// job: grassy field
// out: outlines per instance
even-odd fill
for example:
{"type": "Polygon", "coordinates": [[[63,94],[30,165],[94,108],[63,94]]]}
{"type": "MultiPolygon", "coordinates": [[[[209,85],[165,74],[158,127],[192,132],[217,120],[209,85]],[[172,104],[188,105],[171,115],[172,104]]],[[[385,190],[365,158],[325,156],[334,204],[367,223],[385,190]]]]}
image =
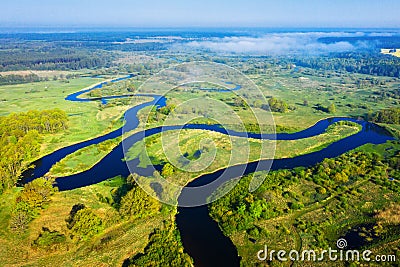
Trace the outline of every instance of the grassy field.
{"type": "Polygon", "coordinates": [[[357,126],[339,125],[334,125],[323,134],[312,137],[302,139],[286,141],[274,141],[242,138],[240,137],[232,137],[216,132],[201,130],[193,130],[171,131],[145,138],[145,142],[138,142],[128,151],[127,159],[140,158],[140,167],[145,167],[151,164],[163,164],[170,162],[177,167],[172,177],[165,177],[181,185],[185,185],[188,181],[205,173],[209,173],[225,167],[257,160],[262,159],[293,157],[319,150],[333,142],[356,133],[361,129],[357,126]]]}
{"type": "Polygon", "coordinates": [[[381,49],[381,53],[384,54],[386,54],[391,55],[396,57],[400,57],[400,49],[396,49],[396,51],[394,52],[389,52],[393,49],[381,49]]]}
{"type": "MultiPolygon", "coordinates": [[[[39,110],[59,108],[67,112],[69,119],[69,126],[68,130],[57,134],[45,135],[43,144],[40,153],[40,157],[62,147],[78,142],[99,136],[118,128],[122,126],[121,116],[127,109],[133,105],[147,101],[145,98],[132,98],[127,105],[123,103],[116,105],[108,105],[102,108],[98,101],[88,102],[77,102],[67,101],[63,98],[70,94],[83,89],[103,80],[102,79],[92,78],[79,78],[66,81],[50,81],[27,84],[0,86],[1,103],[0,108],[0,115],[6,115],[12,112],[24,112],[30,110],[39,110]]],[[[123,100],[113,100],[109,103],[115,103],[123,100]]]]}
{"type": "Polygon", "coordinates": [[[70,154],[54,165],[53,165],[47,175],[53,177],[62,177],[72,175],[89,169],[98,162],[104,157],[115,147],[120,143],[121,137],[105,141],[101,143],[89,146],[70,154]]]}
{"type": "Polygon", "coordinates": [[[132,221],[121,220],[117,211],[108,204],[100,201],[99,196],[111,198],[111,191],[116,190],[122,181],[119,177],[110,181],[106,181],[95,185],[69,191],[56,193],[48,207],[40,212],[40,216],[30,223],[29,230],[23,233],[16,233],[9,230],[8,223],[10,216],[10,210],[19,189],[7,192],[0,196],[0,248],[1,266],[117,266],[121,266],[124,260],[130,256],[142,251],[146,244],[150,233],[157,227],[161,227],[164,220],[168,220],[171,214],[160,214],[143,220],[139,219],[132,221]],[[51,251],[33,247],[32,242],[37,238],[40,231],[44,227],[67,234],[66,220],[73,205],[81,203],[90,208],[106,223],[106,229],[100,234],[88,241],[75,242],[68,239],[61,248],[51,251]]]}

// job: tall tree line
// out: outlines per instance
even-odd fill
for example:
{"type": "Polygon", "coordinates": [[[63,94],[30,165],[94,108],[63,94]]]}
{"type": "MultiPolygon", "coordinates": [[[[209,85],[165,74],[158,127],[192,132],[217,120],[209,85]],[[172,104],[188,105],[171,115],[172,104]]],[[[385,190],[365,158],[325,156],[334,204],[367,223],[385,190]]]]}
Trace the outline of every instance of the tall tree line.
{"type": "Polygon", "coordinates": [[[67,129],[68,118],[65,112],[59,109],[35,111],[29,111],[25,113],[13,113],[7,116],[0,117],[0,194],[6,189],[14,186],[22,173],[28,166],[28,164],[39,152],[41,140],[41,134],[54,133],[67,129]]]}

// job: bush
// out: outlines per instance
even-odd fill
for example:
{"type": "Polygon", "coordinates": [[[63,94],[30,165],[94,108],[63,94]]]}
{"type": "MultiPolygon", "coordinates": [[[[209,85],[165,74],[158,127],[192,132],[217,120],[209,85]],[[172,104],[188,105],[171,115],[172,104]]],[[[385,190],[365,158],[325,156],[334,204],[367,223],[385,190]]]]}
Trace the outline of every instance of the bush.
{"type": "Polygon", "coordinates": [[[67,220],[67,226],[71,231],[71,235],[73,239],[82,240],[86,240],[90,238],[103,230],[103,224],[101,218],[94,213],[91,209],[87,208],[82,204],[74,205],[67,220]]]}
{"type": "Polygon", "coordinates": [[[64,234],[62,234],[57,231],[50,231],[47,227],[43,227],[41,232],[36,240],[33,241],[33,245],[40,248],[47,248],[45,249],[53,248],[65,242],[66,238],[64,234]]]}
{"type": "Polygon", "coordinates": [[[139,187],[135,185],[121,200],[119,211],[121,216],[131,218],[129,219],[144,218],[150,216],[156,213],[160,210],[161,206],[157,200],[150,196],[139,187]]]}
{"type": "Polygon", "coordinates": [[[23,211],[18,211],[14,213],[13,213],[10,220],[10,228],[15,231],[23,231],[27,229],[28,224],[32,219],[33,218],[29,216],[29,214],[23,211]]]}
{"type": "Polygon", "coordinates": [[[193,266],[193,262],[188,254],[184,253],[183,248],[180,237],[175,225],[171,223],[171,225],[166,225],[164,229],[155,229],[153,233],[150,236],[148,245],[145,247],[144,252],[136,255],[130,259],[126,260],[123,266],[189,266],[193,266]]]}

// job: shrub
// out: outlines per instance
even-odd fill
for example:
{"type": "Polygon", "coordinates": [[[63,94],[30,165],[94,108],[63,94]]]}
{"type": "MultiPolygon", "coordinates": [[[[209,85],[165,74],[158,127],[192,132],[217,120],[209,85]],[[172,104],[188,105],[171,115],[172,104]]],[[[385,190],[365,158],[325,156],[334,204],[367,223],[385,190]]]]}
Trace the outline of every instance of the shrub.
{"type": "Polygon", "coordinates": [[[85,207],[81,204],[78,204],[73,207],[67,220],[67,226],[71,231],[71,235],[73,239],[82,240],[86,240],[90,238],[103,230],[103,224],[101,218],[94,213],[91,209],[85,207]]]}
{"type": "Polygon", "coordinates": [[[67,240],[66,239],[65,235],[60,233],[57,231],[50,231],[47,227],[43,227],[41,232],[36,240],[33,241],[33,245],[38,247],[41,248],[48,248],[57,246],[62,243],[63,243],[67,240]]]}
{"type": "Polygon", "coordinates": [[[122,198],[119,210],[120,214],[124,217],[127,217],[133,219],[138,218],[142,218],[150,216],[156,213],[160,210],[161,205],[157,200],[150,196],[139,187],[135,186],[122,198]]]}

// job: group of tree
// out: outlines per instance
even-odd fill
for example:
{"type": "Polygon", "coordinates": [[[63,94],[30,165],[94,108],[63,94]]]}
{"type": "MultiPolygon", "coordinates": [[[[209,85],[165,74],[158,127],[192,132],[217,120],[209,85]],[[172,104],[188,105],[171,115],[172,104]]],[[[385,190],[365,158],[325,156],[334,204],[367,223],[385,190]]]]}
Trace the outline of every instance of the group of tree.
{"type": "Polygon", "coordinates": [[[161,209],[161,205],[159,201],[152,197],[143,190],[136,182],[137,179],[143,178],[136,174],[131,174],[126,178],[124,183],[115,189],[111,192],[112,200],[106,201],[111,205],[118,211],[121,218],[129,220],[141,219],[149,217],[154,215],[158,213],[161,209]]]}
{"type": "Polygon", "coordinates": [[[21,174],[28,166],[29,162],[36,156],[40,148],[41,134],[58,132],[67,128],[67,124],[68,118],[64,111],[57,109],[52,110],[34,111],[29,111],[25,113],[14,113],[7,116],[0,117],[0,193],[5,189],[13,187],[15,185],[21,174]]]}
{"type": "Polygon", "coordinates": [[[50,110],[44,110],[40,111],[36,110],[32,110],[25,113],[13,113],[5,117],[0,118],[0,128],[2,132],[11,133],[15,133],[21,131],[25,134],[30,131],[35,130],[40,133],[55,133],[67,129],[68,115],[62,110],[57,108],[50,110]]]}
{"type": "Polygon", "coordinates": [[[384,109],[377,112],[370,118],[368,118],[374,122],[392,124],[400,124],[400,108],[393,107],[393,108],[384,109]]]}
{"type": "MultiPolygon", "coordinates": [[[[376,155],[371,153],[357,152],[352,152],[333,159],[326,159],[322,162],[312,167],[306,168],[297,168],[289,170],[280,170],[271,172],[267,174],[262,173],[255,173],[254,176],[263,176],[264,182],[255,192],[249,192],[248,188],[251,177],[246,176],[242,178],[236,186],[224,196],[211,204],[209,208],[211,216],[217,221],[226,235],[230,235],[238,231],[251,231],[258,220],[263,219],[269,219],[297,209],[301,209],[305,206],[303,201],[312,202],[316,199],[320,199],[332,194],[342,192],[349,183],[361,178],[363,179],[370,178],[375,182],[385,186],[389,186],[391,190],[398,192],[399,188],[394,186],[387,178],[386,170],[395,170],[395,166],[391,167],[382,163],[380,158],[376,155]],[[300,197],[295,193],[287,189],[296,184],[302,180],[306,180],[315,184],[315,192],[300,197]],[[275,201],[282,202],[282,199],[275,200],[275,195],[280,195],[284,197],[286,204],[286,208],[281,205],[277,205],[275,201]]],[[[346,205],[347,201],[343,200],[341,205],[346,205]]]]}
{"type": "Polygon", "coordinates": [[[271,97],[268,101],[268,106],[264,106],[264,104],[261,108],[268,110],[268,109],[273,112],[285,113],[288,112],[289,108],[289,106],[285,101],[278,99],[274,97],[271,97]]]}
{"type": "Polygon", "coordinates": [[[318,110],[328,113],[332,114],[336,113],[336,107],[334,103],[329,104],[331,105],[326,106],[320,105],[322,104],[318,104],[314,107],[317,111],[318,110]]]}
{"type": "Polygon", "coordinates": [[[293,60],[293,63],[299,66],[311,68],[315,69],[328,70],[345,71],[353,73],[359,73],[379,76],[400,77],[400,59],[392,56],[384,55],[378,53],[344,52],[342,53],[336,53],[325,56],[303,57],[298,57],[293,60]]]}
{"type": "MultiPolygon", "coordinates": [[[[47,249],[53,249],[62,246],[66,239],[76,242],[86,241],[91,239],[96,236],[101,235],[104,229],[109,226],[109,221],[99,216],[95,210],[81,203],[74,205],[65,221],[67,230],[62,232],[43,228],[38,237],[34,240],[33,245],[40,248],[47,249]]],[[[135,183],[136,175],[130,175],[118,189],[112,191],[113,200],[103,198],[101,194],[97,197],[102,198],[102,202],[110,204],[120,215],[113,219],[116,223],[122,220],[133,220],[144,219],[159,213],[161,206],[160,202],[150,196],[135,183]]],[[[37,216],[39,210],[36,208],[28,208],[32,206],[43,207],[49,200],[49,193],[45,193],[47,202],[38,202],[36,197],[29,197],[27,202],[27,197],[17,197],[18,203],[22,201],[29,203],[23,211],[29,211],[33,214],[25,221],[24,227],[18,227],[25,229],[28,222],[37,216]]],[[[38,183],[41,184],[47,180],[40,178],[26,185],[26,189],[23,190],[24,194],[33,191],[29,188],[38,188],[38,183]]],[[[166,241],[177,242],[179,241],[179,234],[174,230],[173,234],[177,236],[169,236],[166,241]]],[[[11,222],[12,228],[16,228],[19,217],[13,215],[11,222]]],[[[22,204],[18,204],[14,210],[20,212],[22,208],[17,208],[22,204]]],[[[48,192],[42,187],[41,191],[48,192]]]]}
{"type": "Polygon", "coordinates": [[[62,244],[64,244],[67,239],[66,236],[58,231],[54,230],[50,230],[50,229],[46,227],[42,227],[42,231],[39,233],[38,237],[34,240],[32,245],[37,248],[45,249],[47,251],[55,250],[59,248],[62,244]]]}
{"type": "Polygon", "coordinates": [[[124,218],[131,219],[137,219],[144,218],[155,215],[160,211],[161,205],[159,201],[148,194],[141,188],[135,183],[132,189],[129,190],[126,195],[122,197],[119,207],[119,211],[120,215],[124,218]]]}
{"type": "Polygon", "coordinates": [[[399,99],[400,99],[400,88],[396,88],[398,89],[384,90],[382,90],[374,92],[370,97],[378,97],[379,100],[383,100],[388,98],[399,99]]]}
{"type": "Polygon", "coordinates": [[[45,178],[38,178],[29,183],[25,184],[21,192],[17,196],[14,205],[12,209],[10,221],[10,228],[14,230],[25,230],[27,227],[29,222],[38,216],[41,209],[42,209],[51,201],[50,197],[57,191],[57,188],[53,187],[53,180],[45,178]]]}
{"type": "Polygon", "coordinates": [[[0,75],[0,85],[4,85],[19,84],[25,83],[38,82],[44,80],[37,75],[33,73],[30,74],[26,75],[13,74],[5,75],[0,75]]]}
{"type": "Polygon", "coordinates": [[[238,96],[236,97],[234,97],[232,102],[231,105],[235,107],[246,108],[248,108],[249,105],[248,104],[242,97],[238,96]]]}
{"type": "Polygon", "coordinates": [[[31,69],[32,70],[71,70],[88,69],[102,67],[107,67],[111,66],[113,57],[108,53],[96,50],[96,52],[81,48],[43,48],[31,42],[29,53],[26,53],[26,49],[22,47],[18,47],[16,43],[17,48],[10,50],[4,50],[0,52],[0,71],[10,71],[31,69]]]}
{"type": "Polygon", "coordinates": [[[72,240],[80,241],[81,240],[87,240],[99,233],[104,229],[104,225],[102,219],[89,208],[84,205],[79,203],[73,206],[70,212],[69,216],[66,220],[67,224],[67,227],[70,231],[70,236],[72,240]]]}
{"type": "Polygon", "coordinates": [[[151,235],[150,233],[149,241],[143,252],[133,256],[124,262],[123,266],[141,266],[145,267],[158,266],[193,266],[193,261],[190,256],[183,251],[183,247],[178,230],[177,230],[174,222],[165,221],[162,229],[155,229],[151,235]]]}
{"type": "Polygon", "coordinates": [[[165,119],[169,114],[175,110],[176,107],[177,106],[171,103],[167,103],[167,105],[163,107],[153,107],[147,117],[148,123],[157,122],[159,122],[165,119]]]}

